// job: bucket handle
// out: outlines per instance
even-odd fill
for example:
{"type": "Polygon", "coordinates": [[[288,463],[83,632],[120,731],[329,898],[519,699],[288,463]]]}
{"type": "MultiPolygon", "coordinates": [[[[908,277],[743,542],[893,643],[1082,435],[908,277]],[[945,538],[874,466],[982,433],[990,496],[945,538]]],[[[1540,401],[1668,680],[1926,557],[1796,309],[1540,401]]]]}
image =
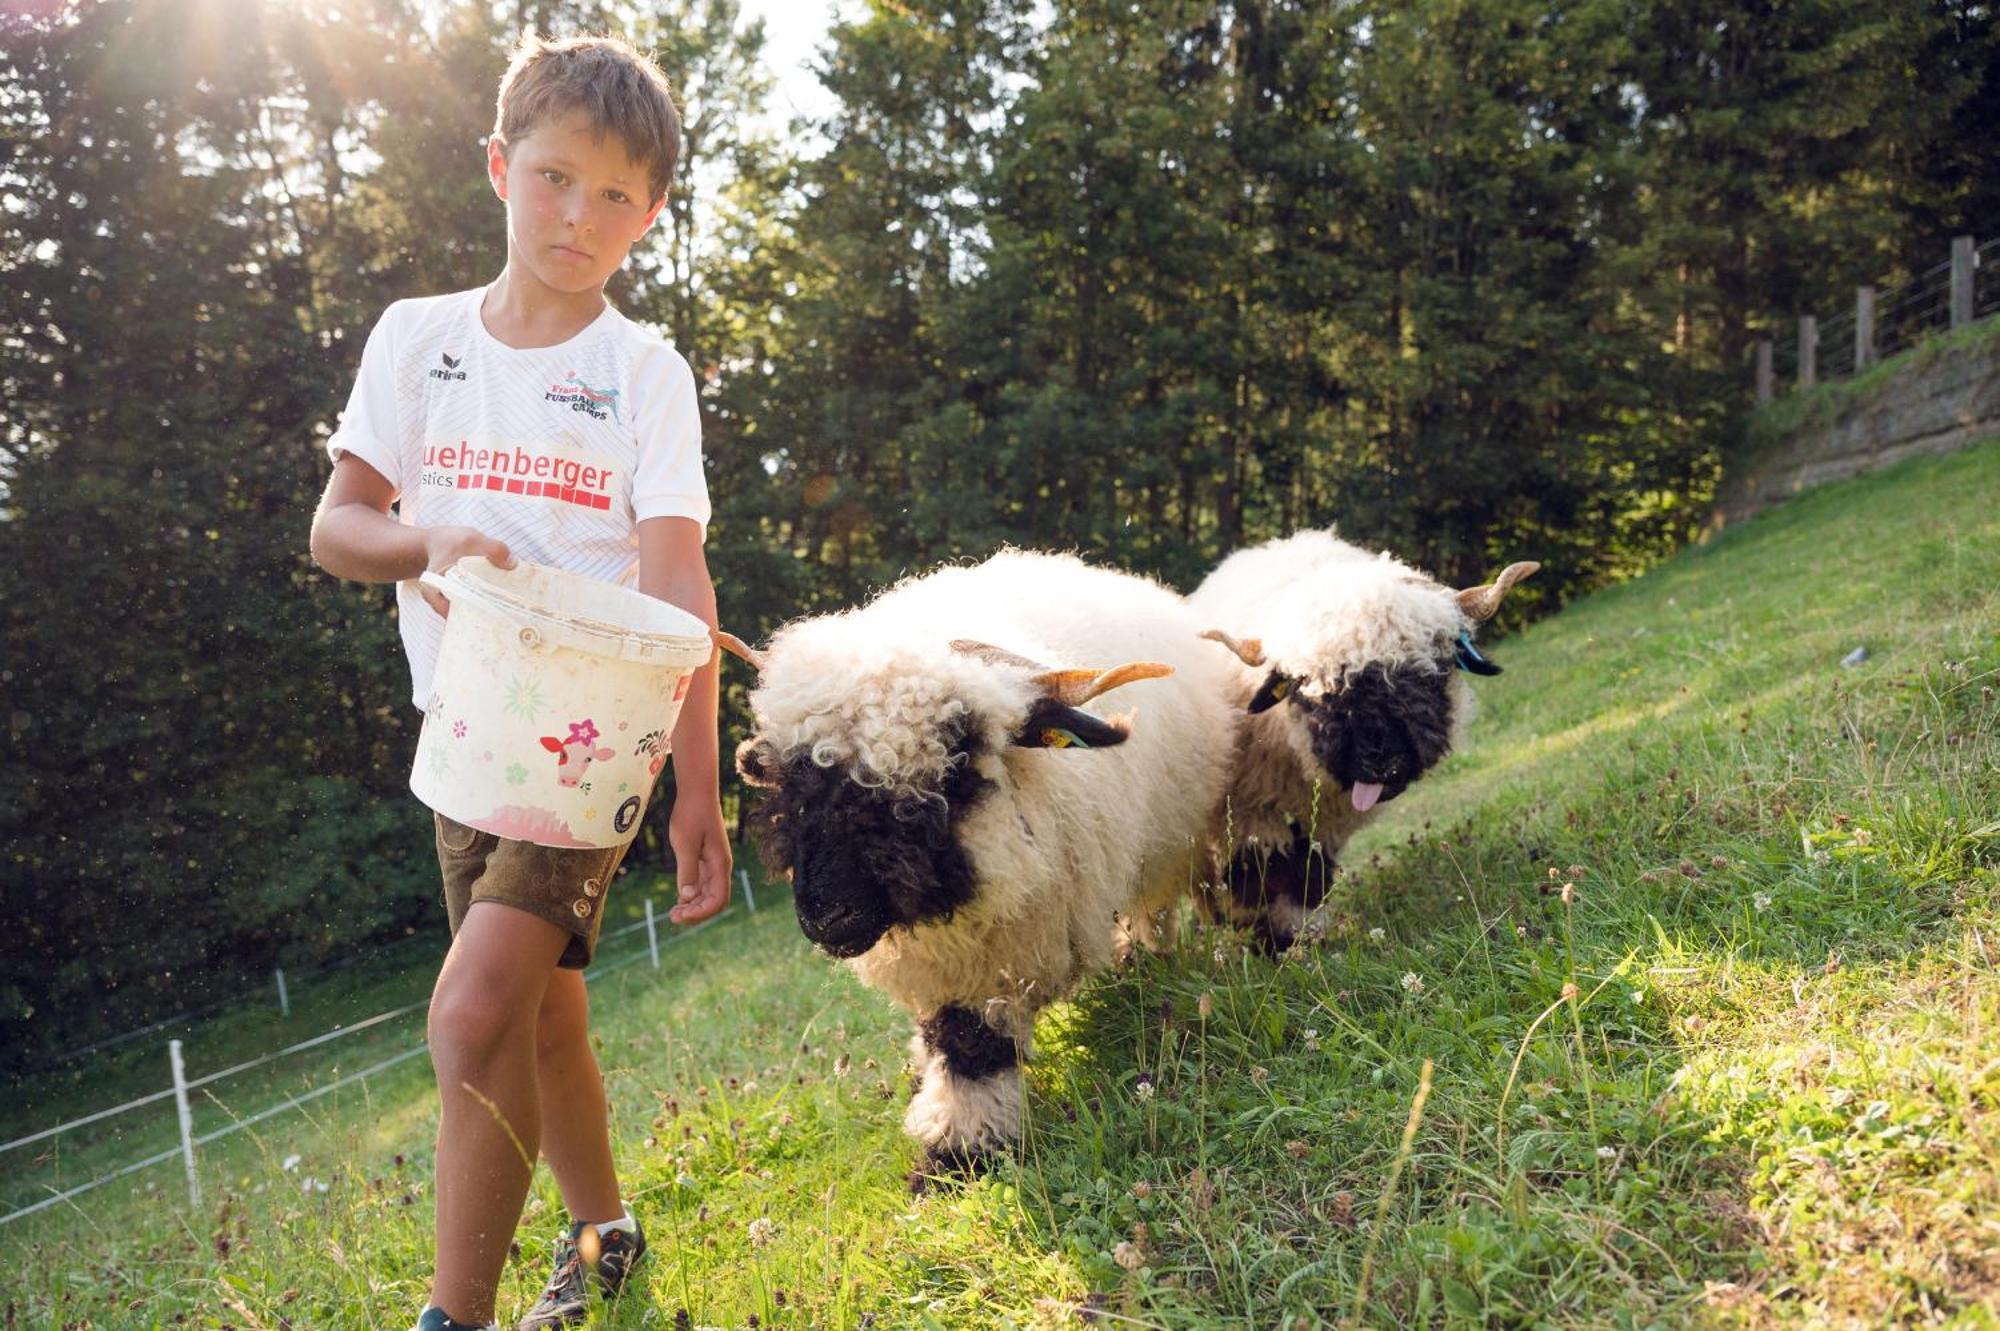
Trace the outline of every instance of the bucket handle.
{"type": "MultiPolygon", "coordinates": [[[[449,602],[455,589],[454,584],[443,575],[427,569],[417,578],[420,583],[435,590],[449,602]]],[[[523,647],[533,650],[543,646],[543,635],[532,625],[521,625],[518,629],[518,638],[523,647]]]]}

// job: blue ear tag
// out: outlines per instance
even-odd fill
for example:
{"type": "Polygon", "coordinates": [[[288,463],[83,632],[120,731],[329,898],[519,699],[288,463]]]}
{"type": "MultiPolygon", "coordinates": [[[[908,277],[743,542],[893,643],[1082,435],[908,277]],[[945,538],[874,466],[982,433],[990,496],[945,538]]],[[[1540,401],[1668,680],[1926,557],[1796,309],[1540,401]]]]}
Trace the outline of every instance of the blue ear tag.
{"type": "Polygon", "coordinates": [[[1500,667],[1481,655],[1472,643],[1469,631],[1462,631],[1458,638],[1455,650],[1455,663],[1460,670],[1484,676],[1498,675],[1502,672],[1500,667]]]}
{"type": "Polygon", "coordinates": [[[1052,727],[1042,731],[1043,746],[1051,748],[1065,748],[1070,747],[1089,748],[1090,746],[1070,730],[1052,727]]]}

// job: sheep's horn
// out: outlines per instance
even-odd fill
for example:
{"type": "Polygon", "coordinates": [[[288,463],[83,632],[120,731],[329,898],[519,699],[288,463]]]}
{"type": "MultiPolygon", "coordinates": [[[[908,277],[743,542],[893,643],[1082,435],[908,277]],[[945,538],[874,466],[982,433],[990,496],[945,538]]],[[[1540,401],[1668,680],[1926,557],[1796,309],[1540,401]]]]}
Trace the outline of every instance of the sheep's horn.
{"type": "Polygon", "coordinates": [[[1219,629],[1210,629],[1200,632],[1199,637],[1222,644],[1234,653],[1246,665],[1253,667],[1264,665],[1266,658],[1260,638],[1239,639],[1219,629]]]}
{"type": "Polygon", "coordinates": [[[1174,672],[1171,665],[1154,662],[1130,662],[1101,672],[1090,668],[1051,670],[1036,675],[1033,680],[1045,695],[1065,705],[1074,707],[1099,695],[1136,680],[1169,676],[1174,672]]]}
{"type": "Polygon", "coordinates": [[[1483,622],[1496,613],[1503,599],[1515,584],[1537,572],[1541,566],[1537,561],[1522,561],[1508,565],[1493,583],[1457,591],[1455,597],[1458,606],[1467,617],[1476,622],[1483,622]]]}
{"type": "Polygon", "coordinates": [[[750,647],[732,633],[718,630],[715,636],[720,647],[743,660],[761,673],[767,663],[767,653],[750,647]]]}
{"type": "Polygon", "coordinates": [[[1047,669],[1044,665],[997,646],[976,640],[956,639],[949,643],[950,650],[956,653],[975,657],[989,664],[1016,667],[1041,672],[1047,669]]]}
{"type": "Polygon", "coordinates": [[[1033,671],[1032,680],[1044,695],[1067,706],[1076,706],[1098,695],[1139,679],[1164,677],[1173,673],[1173,667],[1162,663],[1132,662],[1104,671],[1089,667],[1053,669],[1006,649],[975,640],[957,638],[948,644],[953,652],[975,657],[989,664],[1033,671]]]}

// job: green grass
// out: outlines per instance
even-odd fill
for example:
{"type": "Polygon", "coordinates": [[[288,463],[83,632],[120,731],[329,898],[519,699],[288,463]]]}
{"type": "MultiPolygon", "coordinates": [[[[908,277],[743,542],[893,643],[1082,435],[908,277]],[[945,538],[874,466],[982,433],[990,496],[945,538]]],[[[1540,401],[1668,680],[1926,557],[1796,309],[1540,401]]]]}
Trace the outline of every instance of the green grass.
{"type": "MultiPolygon", "coordinates": [[[[1351,847],[1320,946],[1272,963],[1227,934],[1190,930],[1177,950],[1106,975],[1043,1019],[1021,1156],[975,1186],[913,1202],[904,1189],[902,1019],[803,944],[779,893],[672,947],[659,973],[639,963],[593,988],[624,1178],[657,1246],[642,1288],[601,1320],[617,1328],[695,1324],[836,1327],[1075,1325],[1080,1305],[1111,1326],[1526,1325],[1568,1326],[2000,1324],[2000,640],[2000,445],[1812,492],[1493,648],[1507,674],[1477,684],[1484,708],[1464,749],[1351,847]],[[1431,1089],[1405,1154],[1405,1131],[1427,1062],[1431,1089]]],[[[415,1312],[427,1273],[432,1096],[419,1059],[219,1144],[204,1159],[205,1205],[190,1212],[177,1165],[157,1168],[0,1231],[15,1277],[0,1325],[401,1328],[415,1312]]],[[[538,1287],[557,1204],[540,1178],[501,1302],[518,1311],[538,1287]]]]}

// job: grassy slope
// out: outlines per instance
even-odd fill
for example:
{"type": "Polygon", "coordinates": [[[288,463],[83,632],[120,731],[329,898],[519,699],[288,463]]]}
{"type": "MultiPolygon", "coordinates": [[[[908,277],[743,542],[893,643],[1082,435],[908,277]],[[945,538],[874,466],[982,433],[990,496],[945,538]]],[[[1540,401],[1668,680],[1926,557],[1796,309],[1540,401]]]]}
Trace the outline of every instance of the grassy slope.
{"type": "MultiPolygon", "coordinates": [[[[1273,964],[1212,933],[1104,979],[1044,1021],[1023,1159],[977,1187],[912,1203],[903,1190],[901,1026],[881,1001],[811,955],[782,909],[733,919],[597,986],[597,1020],[621,1138],[621,1164],[660,1251],[646,1288],[604,1319],[617,1328],[697,1322],[791,1326],[1054,1324],[1086,1299],[1110,1316],[1163,1327],[1316,1325],[1352,1311],[1366,1261],[1368,1324],[1684,1325],[2000,1319],[2000,736],[1994,699],[2000,656],[2000,447],[1992,446],[1813,493],[1496,648],[1507,675],[1477,685],[1486,706],[1465,753],[1420,786],[1354,849],[1323,948],[1273,964]],[[1425,1061],[1433,1087],[1393,1194],[1387,1188],[1425,1061]]],[[[429,1099],[421,1060],[264,1125],[204,1158],[209,1203],[189,1216],[170,1166],[2,1230],[22,1326],[406,1326],[427,1262],[429,1099]]],[[[516,1308],[532,1296],[557,1198],[541,1181],[505,1297],[516,1308]]]]}

